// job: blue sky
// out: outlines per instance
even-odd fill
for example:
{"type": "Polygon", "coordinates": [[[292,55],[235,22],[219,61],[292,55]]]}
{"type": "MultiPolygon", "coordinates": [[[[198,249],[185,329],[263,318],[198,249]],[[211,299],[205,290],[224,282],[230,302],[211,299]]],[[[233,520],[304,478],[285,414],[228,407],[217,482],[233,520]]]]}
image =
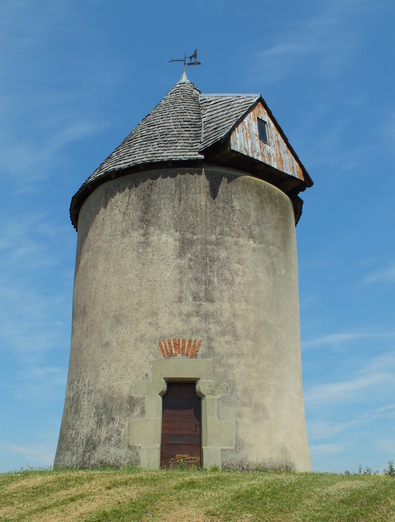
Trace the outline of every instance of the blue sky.
{"type": "Polygon", "coordinates": [[[28,465],[45,466],[53,463],[63,407],[69,353],[76,232],[71,225],[68,212],[70,200],[81,184],[180,78],[183,68],[167,61],[198,49],[202,67],[187,68],[189,79],[205,93],[261,93],[316,184],[302,195],[306,205],[297,229],[303,370],[307,428],[314,471],[357,471],[359,464],[381,471],[395,455],[395,251],[394,239],[395,89],[395,3],[384,0],[277,1],[233,0],[146,2],[95,0],[3,0],[0,5],[0,178],[2,198],[0,216],[0,472],[28,465]]]}

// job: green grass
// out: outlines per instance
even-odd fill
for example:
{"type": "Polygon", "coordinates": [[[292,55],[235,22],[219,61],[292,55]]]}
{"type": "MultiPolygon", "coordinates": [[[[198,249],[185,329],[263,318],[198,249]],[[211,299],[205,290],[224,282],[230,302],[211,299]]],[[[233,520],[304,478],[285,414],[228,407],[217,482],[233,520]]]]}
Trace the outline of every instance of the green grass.
{"type": "Polygon", "coordinates": [[[364,474],[295,473],[253,472],[230,472],[215,470],[171,470],[149,471],[133,468],[125,468],[121,470],[106,469],[85,471],[79,470],[27,470],[0,475],[0,521],[85,521],[96,522],[119,521],[294,521],[345,521],[350,522],[395,521],[395,478],[391,476],[364,474]]]}

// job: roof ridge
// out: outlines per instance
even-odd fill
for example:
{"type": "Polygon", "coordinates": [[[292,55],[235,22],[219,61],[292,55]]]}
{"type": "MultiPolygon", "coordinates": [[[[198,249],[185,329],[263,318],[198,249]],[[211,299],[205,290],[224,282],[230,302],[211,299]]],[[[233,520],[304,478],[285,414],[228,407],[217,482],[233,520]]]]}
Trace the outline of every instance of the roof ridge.
{"type": "Polygon", "coordinates": [[[255,93],[248,94],[240,93],[205,93],[200,95],[203,97],[214,97],[212,96],[221,97],[235,97],[254,98],[258,98],[262,95],[255,93]]]}

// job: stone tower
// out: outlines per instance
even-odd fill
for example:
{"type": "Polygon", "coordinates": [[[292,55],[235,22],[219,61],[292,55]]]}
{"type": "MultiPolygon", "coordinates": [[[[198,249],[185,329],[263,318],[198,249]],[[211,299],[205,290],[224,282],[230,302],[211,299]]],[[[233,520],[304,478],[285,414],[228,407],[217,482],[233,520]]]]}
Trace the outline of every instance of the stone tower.
{"type": "Polygon", "coordinates": [[[182,78],[76,192],[71,203],[71,219],[78,232],[74,290],[72,336],[66,396],[55,467],[135,464],[155,468],[184,460],[202,465],[238,469],[287,467],[300,471],[311,470],[303,404],[295,227],[303,208],[298,193],[313,184],[308,174],[261,95],[204,95],[183,74],[182,78]]]}

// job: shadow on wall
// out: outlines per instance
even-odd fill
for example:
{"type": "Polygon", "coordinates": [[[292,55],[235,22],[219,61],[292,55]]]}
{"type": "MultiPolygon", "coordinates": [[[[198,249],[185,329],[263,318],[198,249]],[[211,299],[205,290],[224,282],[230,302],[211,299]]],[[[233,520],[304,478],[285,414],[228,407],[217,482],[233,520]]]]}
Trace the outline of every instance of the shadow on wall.
{"type": "MultiPolygon", "coordinates": [[[[218,172],[218,169],[209,168],[207,169],[201,167],[193,168],[167,169],[159,168],[155,170],[125,174],[124,170],[122,175],[113,179],[109,179],[97,187],[92,189],[91,193],[86,199],[83,205],[91,198],[94,192],[101,191],[102,193],[101,198],[95,198],[89,208],[89,212],[84,212],[84,226],[79,226],[78,233],[78,247],[76,263],[76,270],[78,270],[80,260],[80,256],[89,231],[98,214],[107,207],[111,200],[119,194],[127,190],[131,192],[129,200],[133,197],[132,193],[142,185],[151,182],[188,175],[199,176],[205,175],[208,183],[208,189],[207,196],[210,196],[211,200],[215,201],[218,195],[221,184],[224,178],[229,183],[242,176],[246,176],[246,174],[235,171],[234,174],[224,173],[218,172]]],[[[152,187],[147,186],[145,191],[138,196],[141,198],[145,213],[156,212],[151,200],[152,187]]],[[[174,197],[177,199],[182,197],[180,186],[180,190],[174,192],[174,197]]],[[[165,200],[162,204],[169,204],[165,200]]]]}

